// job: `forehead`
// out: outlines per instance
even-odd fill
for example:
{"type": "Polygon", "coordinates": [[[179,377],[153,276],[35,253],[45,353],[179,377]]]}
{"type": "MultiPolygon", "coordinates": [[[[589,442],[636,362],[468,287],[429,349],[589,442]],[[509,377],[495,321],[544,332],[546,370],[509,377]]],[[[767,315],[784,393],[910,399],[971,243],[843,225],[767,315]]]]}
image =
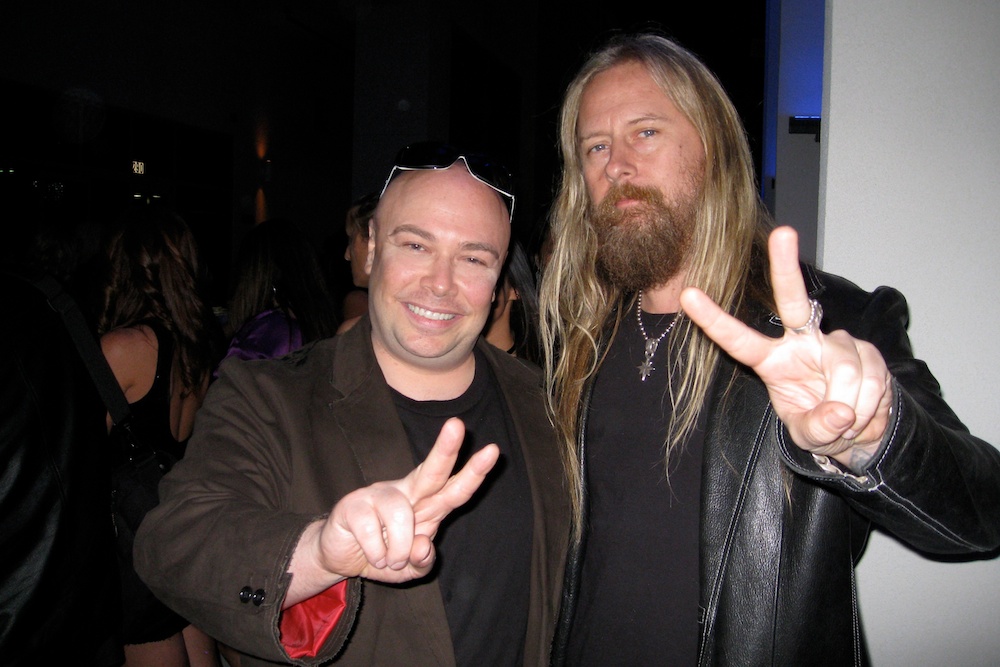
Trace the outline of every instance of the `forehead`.
{"type": "Polygon", "coordinates": [[[591,129],[593,125],[619,119],[627,121],[648,116],[659,116],[665,113],[678,113],[676,107],[655,81],[644,65],[638,62],[627,62],[613,66],[594,75],[584,87],[581,96],[577,129],[579,135],[591,129]]]}
{"type": "MultiPolygon", "coordinates": [[[[381,232],[387,232],[401,224],[417,224],[430,231],[440,228],[457,229],[468,235],[508,239],[510,232],[509,216],[505,204],[493,189],[473,177],[460,162],[448,168],[407,171],[402,173],[390,182],[378,205],[376,214],[381,232]]],[[[501,247],[507,247],[505,239],[501,247]]]]}

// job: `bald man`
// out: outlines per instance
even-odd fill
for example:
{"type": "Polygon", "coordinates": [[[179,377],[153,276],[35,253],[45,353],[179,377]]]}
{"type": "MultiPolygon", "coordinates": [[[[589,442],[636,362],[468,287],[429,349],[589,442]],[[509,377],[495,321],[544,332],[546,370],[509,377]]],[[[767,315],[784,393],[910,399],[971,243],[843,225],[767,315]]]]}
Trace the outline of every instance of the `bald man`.
{"type": "Polygon", "coordinates": [[[227,362],[204,404],[185,458],[161,484],[162,505],[148,516],[137,539],[137,567],[154,592],[196,625],[244,653],[243,664],[342,664],[513,665],[546,663],[553,632],[569,522],[569,500],[560,479],[562,470],[536,370],[480,340],[508,247],[514,199],[507,185],[496,180],[496,163],[441,145],[416,145],[400,151],[372,219],[366,269],[369,274],[370,313],[347,333],[311,346],[280,361],[227,362]]]}

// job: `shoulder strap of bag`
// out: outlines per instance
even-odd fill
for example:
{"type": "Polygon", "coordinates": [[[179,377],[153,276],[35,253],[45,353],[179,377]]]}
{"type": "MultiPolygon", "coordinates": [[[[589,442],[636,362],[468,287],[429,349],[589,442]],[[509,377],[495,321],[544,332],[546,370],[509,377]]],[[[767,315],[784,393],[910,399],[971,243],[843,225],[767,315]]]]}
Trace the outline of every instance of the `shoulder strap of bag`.
{"type": "Polygon", "coordinates": [[[88,327],[81,311],[75,301],[53,277],[47,275],[33,281],[36,287],[45,294],[51,307],[60,314],[108,410],[114,424],[126,422],[130,416],[130,410],[126,399],[96,339],[88,327]]]}

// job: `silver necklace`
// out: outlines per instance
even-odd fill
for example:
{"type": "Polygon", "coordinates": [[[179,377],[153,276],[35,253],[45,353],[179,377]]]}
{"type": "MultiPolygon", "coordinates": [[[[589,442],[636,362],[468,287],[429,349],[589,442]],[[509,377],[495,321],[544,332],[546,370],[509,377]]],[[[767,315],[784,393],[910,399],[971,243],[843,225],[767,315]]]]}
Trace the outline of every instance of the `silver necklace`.
{"type": "Polygon", "coordinates": [[[652,359],[657,349],[660,342],[668,335],[675,325],[678,319],[679,311],[674,317],[666,329],[655,339],[651,338],[646,334],[641,316],[642,308],[642,289],[638,293],[637,305],[636,308],[637,320],[641,333],[645,341],[644,362],[638,366],[642,382],[646,380],[655,368],[652,364],[652,359]]]}

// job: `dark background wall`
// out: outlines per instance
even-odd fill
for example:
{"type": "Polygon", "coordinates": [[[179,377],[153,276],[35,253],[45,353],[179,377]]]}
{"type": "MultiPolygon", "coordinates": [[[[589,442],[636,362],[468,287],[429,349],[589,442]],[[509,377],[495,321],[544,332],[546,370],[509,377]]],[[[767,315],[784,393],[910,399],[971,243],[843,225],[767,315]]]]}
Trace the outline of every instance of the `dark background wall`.
{"type": "Polygon", "coordinates": [[[343,214],[352,198],[379,187],[398,147],[427,137],[449,140],[495,152],[512,168],[518,183],[518,234],[528,239],[547,208],[556,179],[555,125],[561,93],[586,53],[615,31],[651,27],[676,38],[703,57],[718,74],[741,110],[756,151],[760,148],[764,77],[764,0],[724,7],[713,3],[636,2],[622,7],[550,0],[536,3],[314,0],[225,3],[153,0],[139,4],[105,0],[83,3],[21,0],[0,5],[0,177],[5,191],[28,195],[0,207],[4,229],[29,212],[12,202],[59,201],[98,223],[137,199],[159,198],[176,207],[195,229],[215,274],[218,301],[225,299],[231,255],[243,232],[263,216],[297,218],[336,261],[343,249],[343,214]],[[144,174],[134,174],[133,161],[142,161],[144,174]]]}

